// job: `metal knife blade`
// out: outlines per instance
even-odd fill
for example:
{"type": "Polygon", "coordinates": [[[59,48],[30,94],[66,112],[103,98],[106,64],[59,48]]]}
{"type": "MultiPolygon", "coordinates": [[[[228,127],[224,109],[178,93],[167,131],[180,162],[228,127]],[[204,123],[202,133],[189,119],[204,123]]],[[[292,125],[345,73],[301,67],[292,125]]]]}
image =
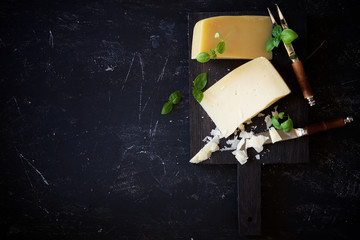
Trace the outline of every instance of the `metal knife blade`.
{"type": "MultiPolygon", "coordinates": [[[[307,133],[306,129],[302,128],[296,128],[298,129],[293,129],[288,132],[287,133],[282,130],[274,130],[280,135],[281,139],[280,141],[284,141],[294,139],[302,136],[307,135],[307,133]]],[[[268,138],[265,142],[264,144],[271,144],[272,142],[269,131],[266,131],[261,133],[255,134],[255,136],[259,136],[260,135],[264,136],[268,138]]]]}
{"type": "MultiPolygon", "coordinates": [[[[296,62],[300,60],[299,59],[291,43],[287,45],[287,44],[284,43],[284,45],[289,57],[292,62],[296,62]]],[[[288,25],[280,9],[277,4],[275,4],[277,9],[280,20],[280,23],[283,29],[288,29],[288,25]]]]}

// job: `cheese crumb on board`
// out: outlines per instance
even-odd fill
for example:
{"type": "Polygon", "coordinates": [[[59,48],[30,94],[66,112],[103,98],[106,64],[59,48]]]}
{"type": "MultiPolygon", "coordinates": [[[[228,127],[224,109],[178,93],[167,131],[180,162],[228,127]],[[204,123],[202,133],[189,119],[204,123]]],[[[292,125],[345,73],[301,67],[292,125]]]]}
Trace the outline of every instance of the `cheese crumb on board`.
{"type": "Polygon", "coordinates": [[[224,137],[220,130],[217,128],[213,129],[212,129],[210,133],[210,135],[214,136],[218,136],[220,140],[221,139],[224,137]]]}
{"type": "Polygon", "coordinates": [[[246,139],[246,148],[253,148],[259,153],[263,150],[263,146],[266,140],[269,139],[269,138],[262,135],[255,136],[255,135],[250,138],[251,139],[246,139]]]}
{"type": "Polygon", "coordinates": [[[256,154],[255,157],[257,160],[260,160],[260,154],[256,154]]]}
{"type": "Polygon", "coordinates": [[[216,151],[219,150],[219,145],[218,147],[219,142],[219,138],[220,137],[216,136],[202,148],[190,161],[190,163],[199,163],[206,160],[210,158],[211,154],[216,151]]]}
{"type": "Polygon", "coordinates": [[[269,129],[271,127],[272,123],[272,121],[270,115],[267,115],[264,119],[264,120],[266,124],[266,128],[269,129]]]}
{"type": "Polygon", "coordinates": [[[241,131],[239,135],[239,137],[247,139],[252,137],[254,134],[251,130],[251,132],[241,131]]]}
{"type": "Polygon", "coordinates": [[[236,156],[235,157],[240,164],[242,165],[246,163],[248,158],[247,152],[244,150],[235,150],[237,151],[233,151],[232,154],[236,156]]]}
{"type": "Polygon", "coordinates": [[[275,143],[282,140],[281,136],[279,134],[275,128],[273,127],[272,126],[269,130],[270,137],[272,141],[272,143],[275,143]]]}

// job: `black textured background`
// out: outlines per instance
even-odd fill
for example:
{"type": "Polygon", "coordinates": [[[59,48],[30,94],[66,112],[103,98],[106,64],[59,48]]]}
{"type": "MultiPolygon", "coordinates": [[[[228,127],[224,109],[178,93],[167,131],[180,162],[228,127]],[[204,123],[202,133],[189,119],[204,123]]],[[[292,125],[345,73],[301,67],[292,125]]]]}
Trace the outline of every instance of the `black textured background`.
{"type": "MultiPolygon", "coordinates": [[[[8,1],[0,1],[0,140],[0,239],[238,239],[236,185],[236,166],[196,166],[189,164],[188,59],[188,12],[207,11],[259,11],[273,6],[273,1],[54,1],[8,1]],[[168,116],[161,116],[159,112],[169,93],[179,89],[183,94],[183,99],[168,116]]],[[[284,12],[298,9],[307,12],[307,53],[303,60],[319,105],[309,110],[309,120],[313,122],[332,117],[352,115],[356,119],[354,123],[344,128],[310,137],[310,163],[295,165],[267,165],[262,168],[262,218],[263,236],[254,239],[355,239],[360,225],[360,169],[359,110],[360,28],[356,1],[276,1],[284,12]]]]}

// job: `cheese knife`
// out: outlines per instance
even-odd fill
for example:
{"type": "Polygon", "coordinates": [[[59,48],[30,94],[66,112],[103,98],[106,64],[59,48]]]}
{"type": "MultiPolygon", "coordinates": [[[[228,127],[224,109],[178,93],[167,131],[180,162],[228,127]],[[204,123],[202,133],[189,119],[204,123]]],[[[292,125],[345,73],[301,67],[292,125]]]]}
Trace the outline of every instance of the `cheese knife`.
{"type": "MultiPolygon", "coordinates": [[[[348,117],[344,118],[342,117],[338,117],[333,119],[319,122],[317,123],[311,124],[303,128],[294,128],[288,132],[284,132],[283,130],[276,130],[279,135],[282,139],[278,141],[284,141],[294,139],[308,135],[316,134],[317,133],[327,131],[333,129],[342,127],[349,123],[353,121],[353,117],[348,117]]],[[[268,144],[272,143],[269,130],[261,133],[255,134],[256,136],[261,135],[269,138],[264,142],[264,144],[268,144]]]]}
{"type": "MultiPolygon", "coordinates": [[[[304,98],[308,100],[308,104],[311,106],[315,106],[314,94],[312,89],[308,80],[308,78],[303,65],[301,61],[297,55],[292,45],[293,44],[285,44],[284,42],[284,45],[289,57],[292,62],[292,66],[297,79],[299,85],[303,94],[304,98]]],[[[277,9],[278,14],[280,19],[280,23],[283,29],[288,29],[288,25],[286,21],[277,4],[275,4],[277,9]]],[[[277,26],[278,25],[269,8],[267,8],[270,18],[273,24],[273,26],[277,26]]]]}

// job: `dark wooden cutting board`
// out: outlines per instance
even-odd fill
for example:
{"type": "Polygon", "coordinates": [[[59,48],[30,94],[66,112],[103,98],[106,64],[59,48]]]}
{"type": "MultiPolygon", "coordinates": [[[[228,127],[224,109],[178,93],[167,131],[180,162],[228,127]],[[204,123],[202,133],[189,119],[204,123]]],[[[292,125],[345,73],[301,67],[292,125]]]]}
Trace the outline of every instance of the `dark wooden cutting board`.
{"type": "MultiPolygon", "coordinates": [[[[189,102],[190,118],[190,157],[194,156],[205,144],[202,140],[207,136],[210,136],[210,131],[215,128],[215,125],[193,96],[191,90],[193,85],[193,81],[199,73],[207,72],[208,78],[208,82],[205,90],[232,70],[249,61],[250,60],[211,60],[206,63],[200,63],[193,59],[189,59],[189,92],[190,98],[189,102]]],[[[308,122],[308,107],[307,103],[303,98],[300,88],[297,83],[290,61],[283,46],[281,44],[273,53],[272,63],[284,79],[291,90],[291,94],[275,103],[262,113],[270,115],[276,105],[279,111],[283,111],[290,115],[294,122],[295,127],[304,127],[308,122]]],[[[266,146],[261,154],[261,162],[286,162],[290,163],[303,162],[308,160],[308,138],[305,138],[288,141],[266,146]]],[[[305,52],[306,26],[306,15],[295,12],[291,14],[285,11],[284,13],[290,27],[297,31],[300,37],[293,42],[294,47],[301,59],[305,52]]],[[[191,57],[191,51],[193,31],[193,27],[199,20],[213,16],[230,15],[268,15],[265,11],[261,13],[247,12],[201,12],[189,13],[189,54],[191,57]]],[[[236,164],[237,162],[231,151],[219,151],[212,154],[211,158],[201,164],[236,164]]],[[[253,129],[249,126],[258,126],[252,131],[257,132],[265,131],[265,127],[264,117],[255,117],[252,124],[247,126],[247,132],[253,129]]],[[[225,138],[220,143],[220,147],[225,146],[225,138]]],[[[255,152],[250,149],[249,155],[253,157],[255,152]]],[[[277,14],[274,10],[273,14],[277,14]]],[[[234,136],[230,136],[229,139],[234,136]]]]}
{"type": "MultiPolygon", "coordinates": [[[[248,149],[249,160],[245,165],[240,165],[236,160],[230,151],[220,151],[213,153],[209,160],[202,162],[202,164],[237,164],[238,172],[238,223],[240,235],[261,235],[261,168],[262,164],[280,163],[300,163],[309,161],[309,156],[308,137],[266,145],[259,161],[255,159],[256,152],[252,149],[248,149]]],[[[199,63],[195,60],[189,59],[189,80],[190,98],[189,102],[190,106],[190,157],[194,156],[204,145],[203,139],[210,134],[211,129],[215,129],[215,125],[207,114],[193,97],[191,91],[195,77],[200,73],[207,72],[208,78],[208,83],[205,90],[232,70],[247,62],[249,60],[211,60],[207,63],[199,63]]],[[[272,63],[286,82],[292,91],[291,94],[277,102],[262,112],[266,115],[271,113],[276,105],[279,112],[283,111],[290,115],[294,122],[295,127],[302,127],[308,125],[308,106],[302,95],[284,47],[280,45],[281,46],[273,51],[273,56],[272,63]]],[[[294,12],[291,14],[287,14],[286,18],[291,27],[299,34],[300,38],[293,43],[294,47],[301,59],[305,55],[306,23],[306,15],[298,12],[294,12]]],[[[191,57],[191,49],[193,28],[197,21],[208,17],[224,15],[266,15],[266,13],[233,12],[231,13],[189,13],[189,49],[191,57]]],[[[264,117],[254,117],[251,125],[246,125],[247,131],[261,132],[265,130],[266,126],[264,121],[264,117]]],[[[226,140],[223,139],[220,143],[220,147],[224,146],[226,140]]],[[[232,139],[232,135],[227,139],[232,139]]]]}

